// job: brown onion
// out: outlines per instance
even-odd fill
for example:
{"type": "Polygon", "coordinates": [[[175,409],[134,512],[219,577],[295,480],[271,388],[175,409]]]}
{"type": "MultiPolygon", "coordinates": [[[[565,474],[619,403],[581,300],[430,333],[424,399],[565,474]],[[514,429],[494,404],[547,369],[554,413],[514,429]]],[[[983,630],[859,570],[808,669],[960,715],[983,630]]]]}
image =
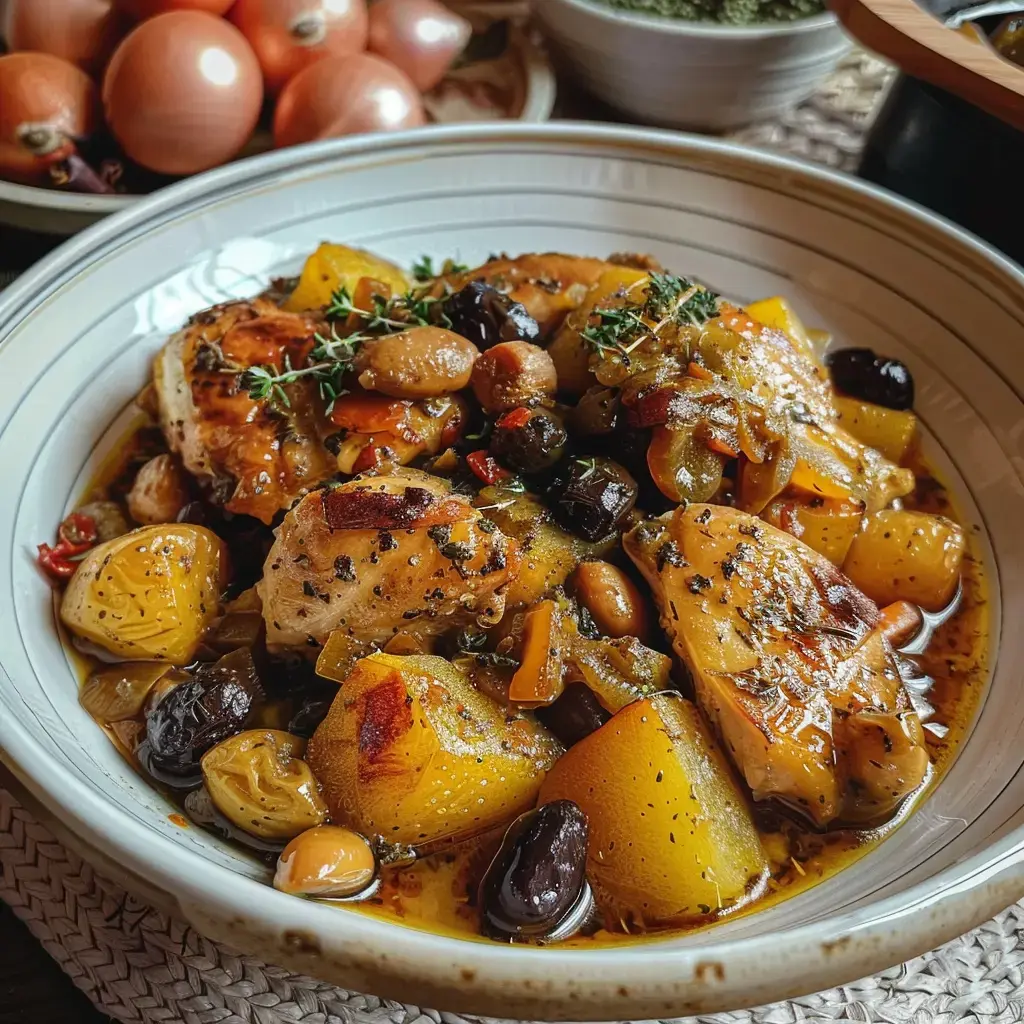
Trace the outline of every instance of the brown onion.
{"type": "Polygon", "coordinates": [[[100,70],[126,29],[125,18],[114,9],[112,0],[9,0],[6,22],[6,38],[11,51],[32,51],[48,53],[69,61],[90,72],[100,70]]]}
{"type": "Polygon", "coordinates": [[[96,128],[99,120],[97,91],[92,81],[80,68],[55,56],[41,53],[17,53],[0,57],[0,177],[28,184],[41,184],[48,181],[50,167],[66,158],[75,151],[74,140],[89,136],[96,128]]]}
{"type": "Polygon", "coordinates": [[[285,88],[278,102],[274,122],[275,146],[284,147],[315,140],[364,132],[398,130],[424,124],[426,119],[421,96],[406,74],[380,58],[365,53],[345,58],[327,58],[300,72],[285,88]]]}
{"type": "Polygon", "coordinates": [[[108,125],[127,154],[140,165],[165,174],[186,175],[214,167],[234,157],[248,141],[259,118],[263,95],[262,78],[256,57],[240,32],[226,21],[201,12],[178,11],[160,15],[137,26],[122,42],[108,66],[103,85],[103,99],[108,125]]]}
{"type": "Polygon", "coordinates": [[[456,57],[463,51],[472,34],[472,27],[469,21],[435,0],[378,0],[370,8],[369,49],[403,70],[421,91],[428,91],[440,82],[456,57]]]}
{"type": "Polygon", "coordinates": [[[343,56],[360,52],[367,46],[368,16],[365,0],[237,0],[230,13],[230,19],[245,35],[259,59],[268,91],[275,94],[301,70],[326,56],[343,56]]]}
{"type": "Polygon", "coordinates": [[[218,16],[225,15],[232,5],[233,0],[115,0],[118,7],[135,19],[142,20],[171,11],[189,10],[206,12],[218,16]]]}

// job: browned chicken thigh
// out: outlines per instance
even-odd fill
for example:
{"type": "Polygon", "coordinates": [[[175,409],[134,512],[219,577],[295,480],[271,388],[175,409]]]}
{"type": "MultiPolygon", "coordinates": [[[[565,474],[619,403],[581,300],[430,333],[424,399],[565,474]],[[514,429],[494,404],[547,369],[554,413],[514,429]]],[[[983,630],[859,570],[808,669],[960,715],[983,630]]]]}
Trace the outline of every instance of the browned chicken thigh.
{"type": "Polygon", "coordinates": [[[314,336],[321,325],[310,316],[282,312],[275,304],[260,298],[221,305],[198,314],[170,340],[157,357],[153,377],[162,428],[171,450],[180,456],[185,467],[232,512],[243,513],[269,523],[278,511],[338,470],[335,461],[323,445],[323,437],[334,429],[323,415],[323,405],[312,382],[301,379],[286,386],[288,405],[252,399],[238,379],[241,372],[252,366],[300,366],[315,343],[314,336]]]}
{"type": "Polygon", "coordinates": [[[879,611],[830,562],[794,538],[752,516],[729,507],[695,504],[641,524],[623,538],[626,550],[650,584],[675,649],[692,673],[698,701],[722,736],[731,757],[757,799],[774,798],[793,807],[821,827],[836,819],[865,822],[886,816],[925,779],[930,764],[921,725],[899,676],[891,648],[879,628],[879,611]]]}
{"type": "Polygon", "coordinates": [[[292,509],[279,527],[258,588],[271,649],[322,645],[333,630],[342,630],[357,641],[384,643],[401,630],[427,638],[477,620],[496,623],[504,611],[506,585],[515,578],[519,563],[519,548],[464,497],[452,494],[446,481],[413,470],[398,471],[391,475],[359,477],[338,486],[311,493],[292,509]]]}

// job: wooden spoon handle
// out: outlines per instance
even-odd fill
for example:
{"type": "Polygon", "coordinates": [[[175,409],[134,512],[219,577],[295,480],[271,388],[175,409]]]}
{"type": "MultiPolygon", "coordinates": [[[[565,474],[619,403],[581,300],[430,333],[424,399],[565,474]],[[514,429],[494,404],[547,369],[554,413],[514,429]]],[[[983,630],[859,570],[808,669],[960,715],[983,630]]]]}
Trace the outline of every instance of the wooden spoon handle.
{"type": "Polygon", "coordinates": [[[867,48],[893,61],[906,73],[949,91],[1017,128],[1024,131],[1024,69],[1002,58],[992,49],[946,27],[911,0],[830,0],[829,4],[848,32],[867,48]]]}

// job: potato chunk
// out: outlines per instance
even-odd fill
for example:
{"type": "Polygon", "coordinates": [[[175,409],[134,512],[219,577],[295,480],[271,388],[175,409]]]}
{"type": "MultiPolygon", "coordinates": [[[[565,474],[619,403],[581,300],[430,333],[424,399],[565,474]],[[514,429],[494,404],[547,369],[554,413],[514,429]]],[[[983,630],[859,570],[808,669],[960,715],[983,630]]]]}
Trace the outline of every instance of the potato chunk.
{"type": "Polygon", "coordinates": [[[842,395],[836,395],[835,402],[839,425],[861,443],[877,450],[891,462],[899,464],[906,456],[917,433],[917,418],[913,412],[887,408],[883,406],[842,395]]]}
{"type": "Polygon", "coordinates": [[[561,753],[560,744],[532,719],[510,713],[474,689],[469,679],[441,657],[374,655],[357,662],[309,745],[306,759],[317,777],[334,822],[369,835],[380,834],[392,841],[429,849],[447,841],[457,842],[507,822],[534,805],[544,775],[561,753]]]}
{"type": "Polygon", "coordinates": [[[956,592],[966,543],[962,527],[947,518],[914,511],[885,510],[866,517],[861,530],[855,537],[842,567],[844,572],[859,589],[879,605],[886,605],[901,599],[912,602],[927,610],[936,611],[946,606],[956,592]]]}
{"type": "Polygon", "coordinates": [[[60,612],[63,623],[74,633],[122,659],[137,661],[164,661],[182,665],[191,662],[205,629],[217,615],[223,573],[222,544],[217,536],[205,528],[189,524],[146,526],[95,547],[83,559],[65,591],[60,612]]]}
{"type": "Polygon", "coordinates": [[[290,312],[300,312],[325,306],[331,302],[332,293],[343,286],[352,294],[361,278],[367,277],[386,285],[393,292],[402,293],[408,288],[408,280],[400,268],[364,250],[324,242],[306,261],[298,285],[283,307],[290,312]]]}
{"type": "Polygon", "coordinates": [[[744,901],[766,869],[767,862],[746,801],[694,705],[680,697],[657,696],[630,704],[594,733],[571,748],[550,771],[539,793],[541,804],[562,799],[574,800],[587,816],[590,828],[587,875],[600,906],[612,920],[644,926],[681,924],[712,915],[744,901]]]}

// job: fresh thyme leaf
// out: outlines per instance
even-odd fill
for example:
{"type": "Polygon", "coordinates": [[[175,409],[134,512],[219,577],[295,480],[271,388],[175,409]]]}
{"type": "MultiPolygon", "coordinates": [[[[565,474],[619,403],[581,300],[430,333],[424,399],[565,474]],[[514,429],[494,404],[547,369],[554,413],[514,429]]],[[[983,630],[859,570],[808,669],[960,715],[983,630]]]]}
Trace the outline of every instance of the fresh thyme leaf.
{"type": "Polygon", "coordinates": [[[431,280],[437,276],[434,269],[432,258],[428,255],[424,255],[412,264],[411,270],[414,280],[419,282],[423,282],[431,280]]]}
{"type": "Polygon", "coordinates": [[[660,331],[668,324],[701,326],[718,312],[718,296],[687,279],[668,274],[655,273],[650,275],[647,294],[643,302],[629,302],[619,306],[595,310],[592,317],[597,323],[591,323],[580,333],[583,340],[603,358],[616,355],[628,366],[630,352],[647,337],[658,337],[660,331]]]}
{"type": "Polygon", "coordinates": [[[320,394],[327,404],[326,414],[330,414],[337,399],[349,392],[343,387],[343,378],[351,369],[360,344],[370,339],[363,333],[341,338],[332,324],[329,335],[315,334],[316,345],[311,352],[306,366],[299,369],[293,368],[287,353],[283,361],[283,372],[275,366],[253,366],[239,375],[239,383],[253,400],[267,400],[273,405],[289,408],[291,403],[283,387],[309,375],[317,382],[320,394]]]}
{"type": "Polygon", "coordinates": [[[443,300],[411,290],[401,295],[388,298],[375,294],[371,298],[372,309],[364,309],[356,306],[346,288],[342,287],[332,293],[331,303],[326,307],[325,313],[329,320],[344,319],[353,314],[363,321],[363,331],[372,334],[377,334],[401,331],[413,326],[429,326],[439,319],[444,326],[451,327],[451,322],[443,313],[438,317],[432,315],[432,308],[443,300]]]}

